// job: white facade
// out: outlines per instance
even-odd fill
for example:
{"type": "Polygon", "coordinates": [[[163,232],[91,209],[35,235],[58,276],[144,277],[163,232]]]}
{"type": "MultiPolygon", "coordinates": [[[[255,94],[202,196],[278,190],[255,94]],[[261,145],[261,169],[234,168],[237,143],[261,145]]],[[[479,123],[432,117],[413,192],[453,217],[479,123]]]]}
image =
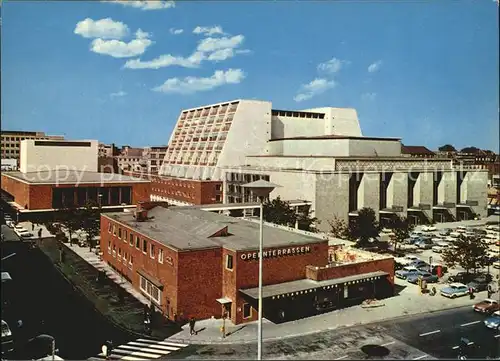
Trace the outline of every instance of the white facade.
{"type": "Polygon", "coordinates": [[[98,172],[98,142],[95,140],[69,141],[37,140],[21,140],[20,157],[20,171],[24,173],[38,171],[46,171],[60,169],[66,169],[78,171],[98,172]]]}

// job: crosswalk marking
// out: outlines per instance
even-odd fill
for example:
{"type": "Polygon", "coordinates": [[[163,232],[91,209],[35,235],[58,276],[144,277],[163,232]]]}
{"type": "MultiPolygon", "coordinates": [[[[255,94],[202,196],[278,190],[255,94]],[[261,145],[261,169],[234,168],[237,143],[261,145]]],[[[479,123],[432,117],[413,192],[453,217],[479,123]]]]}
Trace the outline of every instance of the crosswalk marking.
{"type": "Polygon", "coordinates": [[[132,350],[149,352],[158,353],[165,355],[169,354],[170,352],[171,351],[160,350],[149,348],[143,348],[127,345],[123,345],[119,347],[125,349],[130,349],[132,350]]]}
{"type": "MultiPolygon", "coordinates": [[[[188,346],[188,344],[183,344],[175,342],[170,342],[167,340],[161,341],[150,339],[140,338],[118,346],[112,348],[110,357],[111,359],[131,361],[144,361],[161,358],[172,353],[188,346]]],[[[101,353],[96,357],[103,359],[105,358],[105,354],[101,353]]]]}
{"type": "MultiPolygon", "coordinates": [[[[175,351],[179,350],[179,347],[160,345],[151,344],[146,347],[163,350],[175,351]]],[[[127,345],[140,346],[144,346],[142,347],[146,346],[142,343],[132,341],[127,344],[127,345]]]]}
{"type": "Polygon", "coordinates": [[[136,341],[140,341],[150,343],[160,344],[164,345],[168,345],[178,347],[186,347],[189,345],[185,344],[175,343],[174,342],[166,341],[157,341],[146,339],[139,339],[136,341]]]}

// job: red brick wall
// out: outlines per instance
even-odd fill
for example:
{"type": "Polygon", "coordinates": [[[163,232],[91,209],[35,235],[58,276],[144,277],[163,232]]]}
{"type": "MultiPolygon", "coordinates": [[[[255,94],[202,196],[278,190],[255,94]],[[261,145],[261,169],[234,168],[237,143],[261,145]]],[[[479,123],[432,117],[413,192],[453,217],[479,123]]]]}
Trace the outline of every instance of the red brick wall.
{"type": "Polygon", "coordinates": [[[394,285],[394,259],[389,257],[388,259],[376,260],[371,260],[364,262],[353,263],[330,267],[321,267],[316,270],[316,268],[308,265],[306,273],[307,278],[317,281],[321,281],[329,279],[339,278],[378,271],[383,271],[388,273],[390,282],[394,285]]]}
{"type": "Polygon", "coordinates": [[[18,204],[23,207],[24,207],[27,203],[29,207],[29,185],[21,182],[2,174],[1,177],[1,186],[2,190],[8,193],[14,197],[14,201],[18,204]]]}
{"type": "Polygon", "coordinates": [[[52,209],[52,190],[53,186],[49,185],[29,185],[29,209],[52,209]]]}
{"type": "Polygon", "coordinates": [[[129,228],[115,222],[104,215],[101,215],[101,248],[104,260],[113,265],[130,279],[134,287],[140,292],[140,277],[136,270],[142,270],[147,274],[160,281],[164,286],[161,297],[161,308],[166,314],[167,299],[170,301],[168,315],[171,320],[177,312],[178,302],[178,261],[178,256],[177,252],[149,238],[135,232],[129,228]],[[128,269],[128,263],[118,262],[118,259],[108,253],[108,241],[111,241],[111,248],[116,243],[117,251],[121,248],[123,258],[124,252],[133,256],[133,264],[132,269],[128,269]],[[122,238],[123,236],[123,231],[127,229],[127,241],[118,239],[118,230],[116,236],[108,232],[109,223],[114,224],[118,227],[122,228],[122,238]],[[150,258],[149,248],[151,243],[155,244],[156,253],[154,259],[150,258]],[[146,239],[148,246],[147,254],[142,253],[142,239],[146,239]],[[163,264],[158,262],[158,254],[160,248],[164,253],[164,260],[163,264]],[[133,245],[130,247],[129,236],[131,232],[134,236],[133,245]],[[140,239],[140,249],[135,248],[137,235],[140,239]]]}
{"type": "MultiPolygon", "coordinates": [[[[328,241],[318,241],[318,243],[308,244],[311,249],[310,253],[290,256],[284,256],[273,258],[265,258],[263,268],[263,285],[269,285],[292,281],[306,278],[306,266],[310,265],[317,266],[322,266],[328,263],[328,241]]],[[[235,264],[236,278],[236,292],[240,289],[253,288],[258,286],[258,259],[246,260],[241,260],[241,254],[249,252],[238,252],[234,260],[235,264]]],[[[238,323],[245,322],[257,319],[257,310],[252,310],[252,318],[243,320],[242,315],[242,311],[244,302],[243,298],[236,295],[236,313],[233,312],[233,322],[238,323]]],[[[266,248],[265,251],[272,250],[276,248],[266,248]]],[[[275,249],[282,249],[282,247],[275,249]]]]}
{"type": "Polygon", "coordinates": [[[178,313],[180,317],[194,317],[197,319],[205,319],[213,316],[220,317],[222,309],[220,304],[216,300],[222,297],[222,251],[220,247],[217,249],[213,249],[185,252],[179,252],[178,313]]]}
{"type": "Polygon", "coordinates": [[[176,178],[158,177],[153,176],[149,178],[152,180],[151,189],[151,194],[197,205],[207,204],[222,203],[222,182],[218,181],[201,181],[176,178]],[[217,200],[217,195],[220,195],[219,200],[217,200]]]}

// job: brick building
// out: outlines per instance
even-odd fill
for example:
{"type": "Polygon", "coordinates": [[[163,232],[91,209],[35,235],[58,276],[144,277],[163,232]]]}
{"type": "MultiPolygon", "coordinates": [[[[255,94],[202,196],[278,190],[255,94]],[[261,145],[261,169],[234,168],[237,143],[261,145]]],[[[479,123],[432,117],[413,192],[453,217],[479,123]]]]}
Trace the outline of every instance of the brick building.
{"type": "Polygon", "coordinates": [[[19,213],[20,219],[30,219],[41,214],[47,214],[72,205],[84,206],[87,201],[92,200],[100,204],[103,210],[121,210],[128,207],[134,207],[138,202],[150,200],[150,181],[109,173],[58,171],[46,171],[44,172],[2,172],[1,179],[1,186],[2,200],[19,213]]]}
{"type": "MultiPolygon", "coordinates": [[[[257,319],[258,251],[259,224],[189,207],[165,207],[152,204],[142,204],[135,212],[111,213],[103,214],[101,220],[101,247],[104,259],[144,294],[150,298],[153,305],[171,320],[184,320],[190,317],[201,319],[213,317],[220,318],[224,313],[235,325],[257,319]]],[[[394,259],[366,253],[344,252],[330,258],[328,241],[322,239],[283,230],[277,227],[264,226],[264,317],[274,322],[278,322],[305,317],[361,301],[372,297],[383,298],[393,294],[394,259]]]]}

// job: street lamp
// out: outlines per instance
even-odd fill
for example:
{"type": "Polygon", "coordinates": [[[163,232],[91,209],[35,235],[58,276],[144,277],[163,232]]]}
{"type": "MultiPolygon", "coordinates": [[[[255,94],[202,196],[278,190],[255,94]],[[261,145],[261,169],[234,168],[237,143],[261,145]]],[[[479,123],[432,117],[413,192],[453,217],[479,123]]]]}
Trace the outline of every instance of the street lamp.
{"type": "Polygon", "coordinates": [[[262,361],[262,328],[263,306],[263,269],[263,203],[265,198],[276,188],[281,186],[261,179],[257,181],[246,184],[242,186],[249,189],[259,198],[260,208],[260,222],[259,245],[259,283],[258,290],[259,288],[258,311],[258,352],[257,359],[262,361]]]}

